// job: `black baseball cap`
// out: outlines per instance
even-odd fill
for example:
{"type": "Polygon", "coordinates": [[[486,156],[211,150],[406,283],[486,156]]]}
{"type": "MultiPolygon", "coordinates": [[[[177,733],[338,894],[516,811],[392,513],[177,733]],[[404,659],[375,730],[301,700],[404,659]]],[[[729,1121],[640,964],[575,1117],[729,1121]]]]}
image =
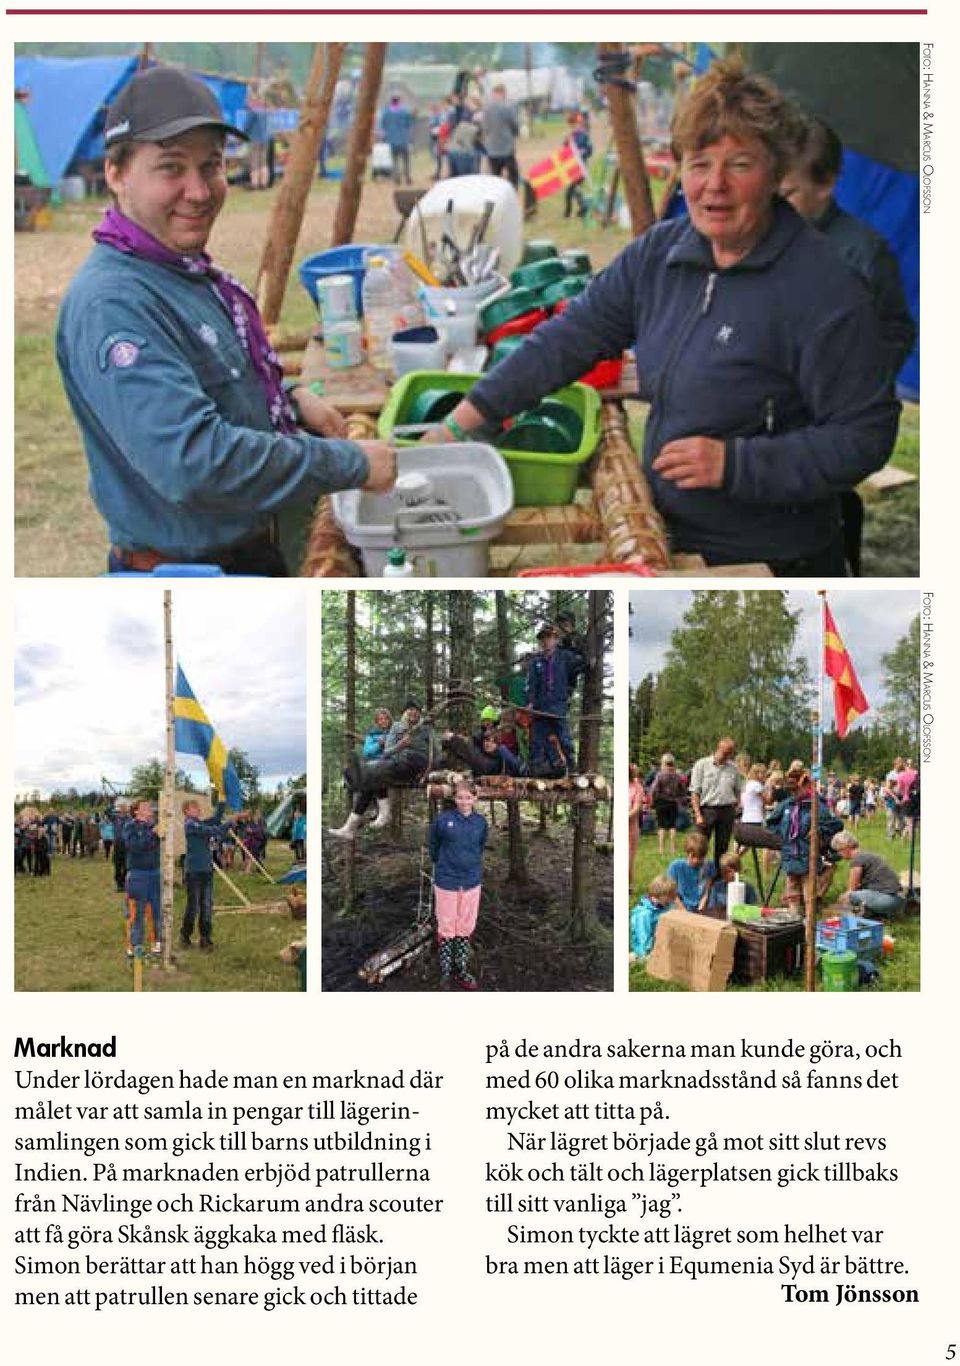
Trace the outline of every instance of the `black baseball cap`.
{"type": "Polygon", "coordinates": [[[213,127],[248,141],[247,134],[225,121],[218,101],[210,89],[198,78],[171,67],[155,67],[138,74],[126,85],[107,110],[103,140],[108,148],[124,141],[162,142],[198,127],[213,127]]]}

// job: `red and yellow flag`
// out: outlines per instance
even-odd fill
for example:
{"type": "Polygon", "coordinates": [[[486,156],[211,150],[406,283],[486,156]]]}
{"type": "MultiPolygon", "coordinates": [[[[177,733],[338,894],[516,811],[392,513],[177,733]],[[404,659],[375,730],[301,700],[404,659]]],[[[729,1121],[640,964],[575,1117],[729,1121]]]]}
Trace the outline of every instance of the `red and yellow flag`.
{"type": "Polygon", "coordinates": [[[826,675],[833,680],[835,719],[837,733],[841,739],[845,737],[852,721],[869,710],[869,703],[862,690],[849,655],[841,639],[829,607],[824,600],[824,668],[826,675]]]}
{"type": "Polygon", "coordinates": [[[531,186],[537,199],[545,198],[585,179],[584,166],[575,148],[571,145],[565,145],[557,151],[534,165],[527,173],[526,178],[531,186]]]}

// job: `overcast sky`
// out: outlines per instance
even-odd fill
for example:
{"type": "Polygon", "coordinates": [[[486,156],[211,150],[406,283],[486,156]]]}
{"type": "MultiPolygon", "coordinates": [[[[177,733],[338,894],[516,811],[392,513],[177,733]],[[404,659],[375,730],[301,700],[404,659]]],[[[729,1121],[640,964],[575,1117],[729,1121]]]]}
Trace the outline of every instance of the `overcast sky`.
{"type": "MultiPolygon", "coordinates": [[[[911,620],[920,610],[920,593],[907,590],[858,590],[832,592],[828,599],[837,627],[851,656],[863,689],[874,712],[884,700],[881,659],[908,630],[911,620]]],[[[648,673],[660,673],[673,630],[677,627],[690,604],[692,590],[631,592],[630,684],[634,686],[648,673]]],[[[802,613],[797,640],[797,653],[805,655],[812,677],[816,678],[819,628],[818,599],[814,591],[788,592],[789,607],[802,613]]],[[[869,725],[873,713],[867,712],[863,722],[869,725]]]]}
{"type": "MultiPolygon", "coordinates": [[[[134,765],[165,753],[162,586],[104,581],[75,585],[17,585],[15,596],[15,792],[76,788],[81,791],[99,787],[102,775],[122,786],[134,765]]],[[[264,790],[306,769],[305,602],[299,586],[245,582],[197,584],[173,592],[173,637],[175,661],[181,664],[193,691],[227,748],[243,749],[259,768],[264,790]]],[[[209,782],[202,759],[178,755],[178,764],[203,787],[209,782]]]]}

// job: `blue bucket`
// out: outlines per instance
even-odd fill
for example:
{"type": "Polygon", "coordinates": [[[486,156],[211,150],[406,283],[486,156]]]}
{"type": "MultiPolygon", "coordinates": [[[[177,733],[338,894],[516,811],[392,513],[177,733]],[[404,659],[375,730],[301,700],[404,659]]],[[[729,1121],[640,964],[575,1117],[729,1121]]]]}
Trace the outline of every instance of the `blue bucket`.
{"type": "Polygon", "coordinates": [[[334,275],[348,275],[352,277],[357,315],[362,317],[362,285],[365,272],[365,258],[368,253],[380,251],[397,251],[392,247],[379,247],[375,245],[350,245],[329,249],[307,258],[299,267],[299,279],[319,310],[317,284],[322,278],[334,275]]]}

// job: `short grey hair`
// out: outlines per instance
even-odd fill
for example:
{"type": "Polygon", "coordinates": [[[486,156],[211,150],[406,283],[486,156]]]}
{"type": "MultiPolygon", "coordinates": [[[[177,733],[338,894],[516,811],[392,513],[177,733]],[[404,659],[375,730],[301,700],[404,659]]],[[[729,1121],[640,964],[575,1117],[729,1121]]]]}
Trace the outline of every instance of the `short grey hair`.
{"type": "Polygon", "coordinates": [[[847,849],[855,848],[859,848],[859,842],[849,831],[840,831],[831,838],[831,847],[833,851],[839,853],[847,849]]]}

